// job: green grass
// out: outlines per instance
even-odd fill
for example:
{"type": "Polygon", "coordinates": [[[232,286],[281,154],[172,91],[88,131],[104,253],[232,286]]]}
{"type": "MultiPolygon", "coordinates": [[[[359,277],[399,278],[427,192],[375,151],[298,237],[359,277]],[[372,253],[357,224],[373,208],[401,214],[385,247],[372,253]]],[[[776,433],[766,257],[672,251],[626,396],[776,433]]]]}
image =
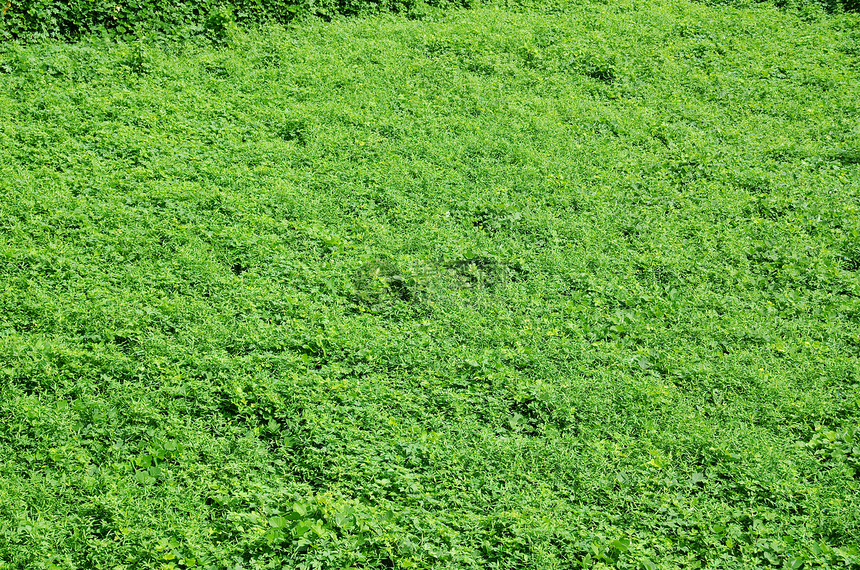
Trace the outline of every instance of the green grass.
{"type": "Polygon", "coordinates": [[[226,44],[83,41],[0,48],[0,568],[808,568],[860,567],[860,122],[860,19],[855,15],[791,15],[763,6],[743,10],[668,1],[585,3],[554,14],[489,8],[433,14],[424,20],[378,17],[231,32],[226,44]]]}

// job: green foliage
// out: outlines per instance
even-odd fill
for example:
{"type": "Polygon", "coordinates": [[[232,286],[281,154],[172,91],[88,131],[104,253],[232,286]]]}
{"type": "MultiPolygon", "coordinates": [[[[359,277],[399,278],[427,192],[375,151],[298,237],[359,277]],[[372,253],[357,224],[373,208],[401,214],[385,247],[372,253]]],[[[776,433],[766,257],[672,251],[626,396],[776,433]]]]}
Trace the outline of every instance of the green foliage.
{"type": "MultiPolygon", "coordinates": [[[[175,0],[84,0],[73,2],[50,0],[8,0],[0,18],[0,40],[43,41],[47,39],[76,39],[88,34],[107,34],[111,36],[128,38],[154,34],[170,38],[194,36],[201,33],[216,43],[224,43],[229,31],[237,25],[250,25],[268,22],[289,23],[298,17],[317,16],[327,20],[340,16],[366,15],[385,12],[405,15],[414,19],[424,19],[433,9],[472,7],[484,4],[513,10],[550,13],[563,13],[577,9],[578,4],[569,0],[559,0],[551,2],[532,0],[491,0],[485,3],[469,0],[197,0],[190,2],[175,0]]],[[[857,0],[772,0],[775,6],[814,18],[821,12],[857,12],[860,8],[857,0]]],[[[612,76],[612,61],[587,53],[580,64],[599,77],[612,76]]],[[[726,5],[743,8],[768,0],[700,0],[709,5],[726,5]]],[[[526,45],[522,54],[533,63],[536,52],[526,45]]]]}
{"type": "Polygon", "coordinates": [[[109,34],[113,36],[130,37],[155,33],[170,37],[201,33],[218,42],[223,42],[229,29],[238,24],[262,23],[268,21],[286,23],[300,16],[318,16],[328,19],[342,15],[356,15],[383,12],[403,13],[417,18],[426,14],[429,7],[468,6],[466,0],[430,0],[429,4],[421,0],[199,0],[192,2],[176,0],[84,0],[73,2],[50,0],[9,0],[0,18],[0,40],[17,39],[28,41],[39,41],[51,38],[77,39],[86,34],[109,34]]]}
{"type": "Polygon", "coordinates": [[[193,4],[181,2],[118,2],[111,0],[86,0],[78,2],[56,2],[52,0],[40,0],[21,2],[10,0],[2,18],[2,33],[5,39],[42,40],[49,38],[75,38],[84,34],[109,32],[121,34],[133,34],[140,31],[159,29],[170,32],[182,26],[199,24],[203,16],[215,8],[214,3],[205,0],[193,4]]]}
{"type": "Polygon", "coordinates": [[[221,2],[184,20],[189,36],[83,37],[77,43],[10,41],[0,51],[0,568],[856,568],[860,563],[860,368],[860,215],[858,17],[670,2],[581,3],[575,10],[509,6],[395,15],[244,27],[256,8],[221,2]]]}

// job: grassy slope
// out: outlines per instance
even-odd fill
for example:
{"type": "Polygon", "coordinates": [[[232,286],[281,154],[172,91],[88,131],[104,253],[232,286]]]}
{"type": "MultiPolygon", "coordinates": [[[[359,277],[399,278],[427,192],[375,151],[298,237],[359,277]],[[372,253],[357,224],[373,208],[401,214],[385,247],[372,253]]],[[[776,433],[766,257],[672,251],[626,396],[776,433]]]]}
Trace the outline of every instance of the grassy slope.
{"type": "Polygon", "coordinates": [[[585,4],[560,14],[522,14],[486,9],[414,21],[384,18],[317,23],[236,35],[227,49],[191,45],[2,45],[0,91],[0,568],[212,567],[339,567],[567,568],[590,564],[623,567],[857,566],[860,519],[860,405],[857,332],[860,315],[860,145],[857,17],[807,22],[769,9],[739,11],[674,2],[585,4]]]}

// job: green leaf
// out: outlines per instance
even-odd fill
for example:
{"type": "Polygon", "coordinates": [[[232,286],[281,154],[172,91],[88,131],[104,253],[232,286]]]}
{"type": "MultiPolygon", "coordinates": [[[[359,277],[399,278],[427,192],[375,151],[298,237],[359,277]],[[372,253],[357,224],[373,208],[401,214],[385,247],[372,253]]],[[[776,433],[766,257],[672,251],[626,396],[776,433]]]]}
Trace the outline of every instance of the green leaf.
{"type": "Polygon", "coordinates": [[[292,531],[295,538],[300,538],[308,532],[314,525],[314,521],[307,519],[299,522],[293,527],[292,531]]]}
{"type": "Polygon", "coordinates": [[[611,542],[610,545],[613,549],[617,550],[620,552],[625,552],[629,549],[630,545],[630,539],[616,539],[611,542]]]}

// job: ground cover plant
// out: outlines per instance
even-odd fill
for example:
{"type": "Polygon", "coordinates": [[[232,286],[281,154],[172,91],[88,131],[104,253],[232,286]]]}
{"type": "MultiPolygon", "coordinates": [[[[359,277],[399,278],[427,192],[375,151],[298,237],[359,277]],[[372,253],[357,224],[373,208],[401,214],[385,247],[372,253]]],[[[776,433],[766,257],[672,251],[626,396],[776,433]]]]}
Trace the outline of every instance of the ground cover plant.
{"type": "Polygon", "coordinates": [[[432,14],[423,19],[388,16],[230,30],[211,40],[2,44],[0,57],[0,568],[855,568],[860,566],[860,391],[858,385],[860,270],[860,22],[856,15],[788,14],[767,6],[738,9],[671,0],[647,2],[587,3],[554,14],[494,7],[432,14]]]}

